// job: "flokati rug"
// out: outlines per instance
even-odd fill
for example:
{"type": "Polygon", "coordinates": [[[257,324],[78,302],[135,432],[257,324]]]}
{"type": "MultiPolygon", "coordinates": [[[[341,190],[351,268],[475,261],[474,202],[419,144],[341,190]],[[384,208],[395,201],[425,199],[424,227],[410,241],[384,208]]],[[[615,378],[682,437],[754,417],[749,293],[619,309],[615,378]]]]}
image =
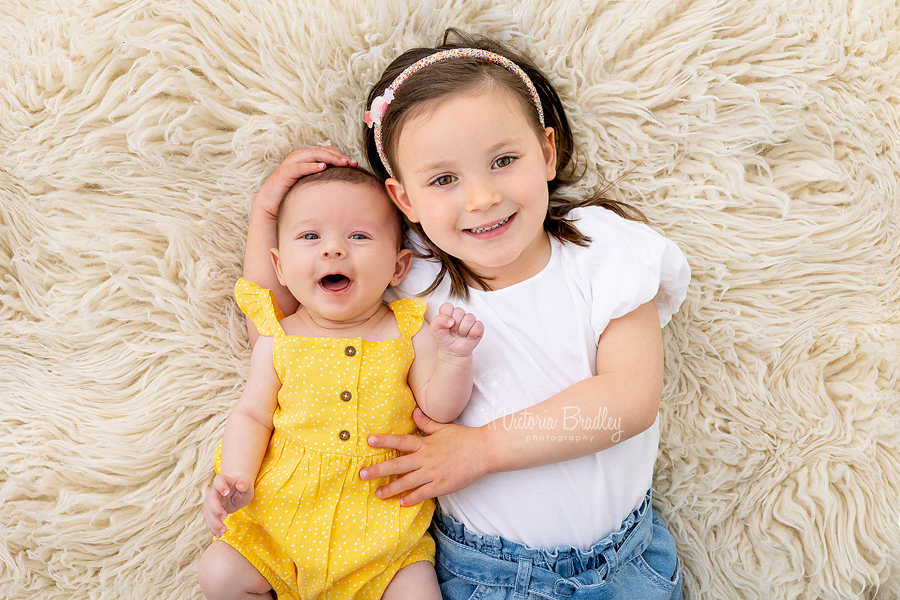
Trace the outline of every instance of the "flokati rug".
{"type": "Polygon", "coordinates": [[[249,352],[244,323],[230,293],[241,266],[250,200],[263,181],[292,149],[329,142],[361,159],[359,139],[365,92],[389,61],[410,45],[431,45],[448,25],[500,38],[523,50],[551,75],[568,107],[587,168],[583,190],[614,182],[607,195],[634,203],[687,254],[694,277],[683,309],[665,330],[667,377],[661,413],[663,431],[655,485],[657,506],[677,539],[688,599],[900,599],[900,61],[900,15],[895,0],[672,0],[467,2],[311,0],[0,0],[0,599],[200,599],[195,564],[211,539],[200,518],[200,503],[211,482],[213,452],[247,373],[249,352]]]}

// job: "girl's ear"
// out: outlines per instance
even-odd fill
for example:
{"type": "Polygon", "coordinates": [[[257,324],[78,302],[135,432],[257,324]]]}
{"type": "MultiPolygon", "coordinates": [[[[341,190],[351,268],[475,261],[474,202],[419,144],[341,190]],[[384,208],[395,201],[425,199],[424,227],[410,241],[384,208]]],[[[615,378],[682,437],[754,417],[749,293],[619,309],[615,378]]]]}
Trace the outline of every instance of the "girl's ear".
{"type": "Polygon", "coordinates": [[[552,181],[556,176],[556,158],[555,133],[552,127],[545,127],[542,142],[543,149],[547,171],[547,182],[552,181]]]}
{"type": "Polygon", "coordinates": [[[395,267],[395,271],[389,285],[394,286],[398,285],[406,275],[411,265],[412,257],[412,251],[403,247],[398,253],[395,267]]]}
{"type": "Polygon", "coordinates": [[[394,203],[407,218],[412,222],[420,222],[416,216],[403,186],[396,178],[390,178],[385,181],[385,185],[389,195],[394,203]]]}
{"type": "Polygon", "coordinates": [[[282,286],[287,287],[284,279],[279,257],[278,249],[273,247],[270,251],[270,256],[272,260],[274,269],[279,282],[282,286]]]}

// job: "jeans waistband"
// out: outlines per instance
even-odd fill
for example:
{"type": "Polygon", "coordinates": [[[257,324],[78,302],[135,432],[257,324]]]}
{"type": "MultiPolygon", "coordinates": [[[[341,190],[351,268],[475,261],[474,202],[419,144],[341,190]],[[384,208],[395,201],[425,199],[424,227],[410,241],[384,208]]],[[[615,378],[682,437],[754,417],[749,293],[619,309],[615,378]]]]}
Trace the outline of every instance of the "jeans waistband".
{"type": "Polygon", "coordinates": [[[477,583],[514,586],[518,589],[536,591],[543,589],[548,597],[579,598],[589,591],[582,587],[600,584],[617,572],[620,566],[641,555],[650,543],[652,536],[652,492],[648,491],[642,504],[630,513],[619,530],[609,535],[587,550],[565,546],[552,549],[534,548],[496,536],[478,534],[466,529],[464,525],[438,509],[433,516],[437,538],[445,537],[449,544],[438,538],[438,559],[442,565],[457,576],[477,583]],[[487,557],[497,560],[486,570],[483,561],[487,557]],[[467,565],[480,565],[470,569],[467,565]]]}

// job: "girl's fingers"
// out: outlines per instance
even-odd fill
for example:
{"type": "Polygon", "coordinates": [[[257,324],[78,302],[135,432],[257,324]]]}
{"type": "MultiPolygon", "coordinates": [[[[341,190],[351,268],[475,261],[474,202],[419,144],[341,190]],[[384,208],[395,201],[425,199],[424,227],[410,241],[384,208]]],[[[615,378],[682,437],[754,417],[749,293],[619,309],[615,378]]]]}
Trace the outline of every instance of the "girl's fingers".
{"type": "Polygon", "coordinates": [[[324,170],[327,166],[325,162],[299,162],[286,165],[285,179],[289,181],[293,180],[294,181],[301,179],[301,178],[324,170]]]}
{"type": "Polygon", "coordinates": [[[432,487],[430,484],[426,484],[415,489],[411,492],[400,499],[401,506],[412,506],[428,499],[436,497],[436,494],[431,491],[432,487]]]}
{"type": "Polygon", "coordinates": [[[292,163],[315,163],[324,162],[336,166],[356,166],[359,162],[331,146],[318,147],[300,150],[292,152],[285,161],[292,163]]]}
{"type": "Polygon", "coordinates": [[[321,146],[310,149],[314,155],[324,155],[340,162],[345,162],[356,161],[335,147],[330,145],[324,145],[326,146],[321,146]]]}
{"type": "Polygon", "coordinates": [[[287,187],[303,177],[322,171],[329,165],[336,166],[357,166],[359,162],[330,147],[324,147],[295,151],[288,156],[276,172],[287,187]],[[278,174],[279,169],[283,172],[278,174]]]}
{"type": "Polygon", "coordinates": [[[288,190],[301,178],[321,171],[329,165],[338,166],[358,166],[358,161],[330,146],[298,150],[290,153],[273,173],[263,184],[254,199],[253,204],[268,213],[274,218],[277,214],[278,208],[288,190]]]}
{"type": "MultiPolygon", "coordinates": [[[[387,485],[381,487],[376,490],[376,494],[380,499],[385,499],[404,494],[412,490],[414,490],[429,482],[425,480],[417,471],[406,475],[394,481],[387,485]]],[[[410,505],[401,500],[401,504],[406,505],[410,505]]]]}
{"type": "Polygon", "coordinates": [[[397,450],[401,452],[408,453],[417,451],[421,446],[421,438],[415,435],[372,434],[368,438],[368,444],[374,448],[388,448],[397,450]]]}
{"type": "Polygon", "coordinates": [[[281,181],[285,185],[290,184],[305,176],[322,171],[329,165],[336,166],[357,166],[359,162],[330,146],[298,150],[288,155],[276,171],[272,179],[281,181]]]}
{"type": "Polygon", "coordinates": [[[366,480],[371,480],[392,475],[403,475],[415,469],[411,457],[406,456],[386,461],[361,469],[359,474],[361,479],[366,480]]]}
{"type": "Polygon", "coordinates": [[[403,475],[418,469],[417,460],[413,453],[421,446],[421,437],[413,435],[373,435],[369,437],[369,445],[374,447],[398,449],[406,454],[397,458],[381,462],[361,469],[359,475],[362,480],[371,480],[392,475],[403,475]]]}

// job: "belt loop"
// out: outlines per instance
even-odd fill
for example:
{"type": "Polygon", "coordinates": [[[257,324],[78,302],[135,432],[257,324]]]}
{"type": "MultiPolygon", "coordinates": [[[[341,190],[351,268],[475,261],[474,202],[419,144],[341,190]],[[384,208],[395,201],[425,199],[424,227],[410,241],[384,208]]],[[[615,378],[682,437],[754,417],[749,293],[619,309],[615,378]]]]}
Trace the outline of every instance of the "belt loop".
{"type": "Polygon", "coordinates": [[[619,569],[618,558],[616,550],[612,547],[608,547],[601,553],[607,566],[608,577],[612,577],[619,569]]]}
{"type": "Polygon", "coordinates": [[[533,562],[532,558],[519,558],[517,574],[515,584],[514,597],[521,598],[525,598],[526,597],[530,581],[533,562]]]}

